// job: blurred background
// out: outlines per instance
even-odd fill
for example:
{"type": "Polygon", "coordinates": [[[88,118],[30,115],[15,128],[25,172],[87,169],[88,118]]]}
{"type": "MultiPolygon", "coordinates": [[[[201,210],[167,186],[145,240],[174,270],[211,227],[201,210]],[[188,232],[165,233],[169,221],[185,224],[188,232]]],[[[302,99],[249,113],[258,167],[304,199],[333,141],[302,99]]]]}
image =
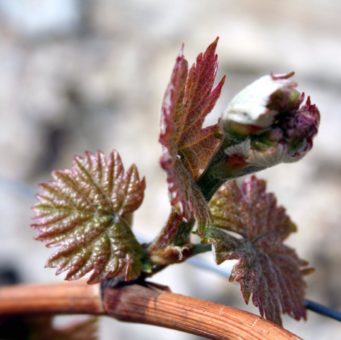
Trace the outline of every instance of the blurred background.
{"type": "MultiPolygon", "coordinates": [[[[299,232],[288,241],[317,269],[308,279],[307,297],[336,309],[341,309],[341,227],[341,113],[341,2],[328,0],[275,1],[229,0],[161,0],[157,1],[145,0],[0,0],[0,270],[4,272],[14,270],[23,282],[42,282],[61,281],[63,277],[55,277],[53,269],[44,269],[45,262],[51,251],[33,240],[34,232],[29,228],[32,206],[38,182],[49,180],[51,170],[70,167],[73,155],[80,154],[85,150],[110,152],[114,148],[119,150],[126,165],[136,162],[141,172],[147,178],[147,189],[143,206],[136,214],[135,231],[149,241],[164,223],[169,210],[165,175],[159,167],[161,148],[158,141],[160,105],[180,45],[185,42],[185,54],[190,63],[216,36],[220,36],[218,48],[220,73],[229,75],[223,93],[209,121],[216,120],[234,94],[257,77],[270,72],[286,72],[294,70],[301,89],[312,96],[313,102],[318,104],[322,115],[320,131],[310,154],[297,164],[283,165],[259,173],[260,177],[268,179],[268,188],[275,193],[299,227],[299,232]]],[[[255,312],[254,308],[243,304],[239,287],[216,275],[182,264],[168,269],[155,277],[155,281],[169,285],[173,291],[230,305],[255,312]]],[[[107,318],[100,324],[100,339],[197,339],[179,332],[148,326],[121,323],[107,318]]],[[[307,323],[285,319],[285,327],[306,339],[340,339],[341,329],[340,323],[309,313],[307,323]]],[[[213,262],[209,255],[206,260],[213,262]]]]}

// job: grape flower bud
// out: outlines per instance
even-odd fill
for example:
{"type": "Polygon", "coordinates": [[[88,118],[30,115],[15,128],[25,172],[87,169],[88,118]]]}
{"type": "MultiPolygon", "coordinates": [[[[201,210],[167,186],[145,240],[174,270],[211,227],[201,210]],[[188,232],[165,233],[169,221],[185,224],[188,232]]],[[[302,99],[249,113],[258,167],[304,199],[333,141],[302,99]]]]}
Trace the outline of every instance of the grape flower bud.
{"type": "Polygon", "coordinates": [[[237,94],[232,100],[224,113],[221,121],[226,147],[224,151],[226,155],[225,163],[229,168],[229,173],[233,169],[232,174],[235,178],[234,172],[238,176],[267,168],[282,162],[291,162],[301,159],[313,146],[313,137],[317,134],[320,120],[320,113],[316,106],[311,103],[309,96],[304,104],[304,94],[297,90],[297,85],[291,78],[294,72],[283,75],[269,75],[261,77],[237,94]]]}

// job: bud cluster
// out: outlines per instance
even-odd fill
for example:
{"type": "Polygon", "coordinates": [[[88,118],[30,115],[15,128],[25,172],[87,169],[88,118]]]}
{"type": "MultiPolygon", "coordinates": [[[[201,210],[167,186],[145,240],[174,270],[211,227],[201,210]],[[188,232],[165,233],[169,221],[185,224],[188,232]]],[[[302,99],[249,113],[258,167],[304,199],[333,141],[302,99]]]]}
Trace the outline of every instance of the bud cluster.
{"type": "Polygon", "coordinates": [[[252,83],[234,97],[223,114],[222,127],[225,138],[229,140],[225,152],[227,156],[234,158],[241,157],[243,167],[259,170],[283,162],[292,162],[301,158],[312,148],[313,138],[317,133],[320,120],[320,115],[316,106],[311,103],[309,96],[304,104],[304,94],[297,90],[297,84],[291,80],[293,73],[282,75],[270,75],[264,76],[252,83]]]}

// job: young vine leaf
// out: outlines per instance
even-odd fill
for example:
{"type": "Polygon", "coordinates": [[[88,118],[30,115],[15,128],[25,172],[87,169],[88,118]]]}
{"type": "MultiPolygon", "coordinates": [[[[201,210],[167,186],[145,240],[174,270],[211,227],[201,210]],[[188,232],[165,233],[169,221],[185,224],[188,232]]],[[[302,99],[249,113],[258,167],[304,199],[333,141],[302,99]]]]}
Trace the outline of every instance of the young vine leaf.
{"type": "Polygon", "coordinates": [[[218,40],[217,38],[207,49],[204,53],[199,54],[194,65],[188,71],[188,63],[181,51],[176,61],[169,84],[164,97],[162,108],[160,142],[163,146],[163,154],[161,158],[161,166],[166,171],[169,191],[172,205],[179,215],[185,220],[189,220],[195,217],[201,225],[206,224],[209,217],[209,213],[206,202],[195,181],[206,167],[219,144],[220,140],[217,136],[219,129],[218,124],[203,128],[203,124],[206,117],[212,110],[219,96],[224,83],[225,77],[213,88],[217,70],[217,56],[215,52],[218,40]]]}
{"type": "Polygon", "coordinates": [[[43,241],[50,247],[58,247],[57,252],[50,257],[47,263],[48,267],[58,268],[57,274],[67,271],[66,280],[77,280],[92,271],[88,283],[96,283],[103,279],[121,276],[127,281],[137,278],[144,266],[142,262],[143,252],[142,246],[137,242],[131,229],[132,214],[142,203],[145,186],[145,179],[140,180],[137,168],[133,164],[126,172],[118,152],[114,151],[107,157],[101,152],[94,153],[86,152],[84,156],[76,156],[71,170],[53,171],[53,181],[40,185],[40,191],[37,196],[39,201],[33,206],[35,214],[32,227],[38,231],[37,239],[43,241]]]}
{"type": "Polygon", "coordinates": [[[230,281],[240,282],[242,294],[247,304],[252,295],[253,304],[258,307],[262,316],[281,325],[281,313],[286,313],[298,320],[307,316],[304,305],[305,282],[302,276],[312,271],[307,265],[307,263],[299,258],[294,250],[282,243],[292,232],[296,231],[296,227],[287,214],[283,207],[278,206],[274,194],[266,192],[266,183],[253,176],[249,179],[244,181],[240,188],[235,181],[230,181],[223,185],[213,197],[209,204],[211,211],[213,223],[213,227],[207,229],[206,233],[205,242],[212,244],[216,255],[216,260],[218,264],[230,259],[235,259],[239,260],[232,270],[230,281]],[[242,238],[235,237],[227,232],[238,233],[242,238]]]}

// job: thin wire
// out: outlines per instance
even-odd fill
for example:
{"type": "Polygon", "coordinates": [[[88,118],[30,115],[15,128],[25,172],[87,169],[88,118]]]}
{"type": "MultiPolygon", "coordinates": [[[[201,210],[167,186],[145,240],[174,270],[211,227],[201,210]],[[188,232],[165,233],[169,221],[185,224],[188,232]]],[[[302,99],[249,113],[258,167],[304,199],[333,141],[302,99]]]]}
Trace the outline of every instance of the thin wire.
{"type": "MultiPolygon", "coordinates": [[[[336,320],[340,322],[341,320],[341,312],[332,309],[319,303],[313,301],[308,299],[304,300],[305,308],[316,313],[332,319],[336,320]]],[[[217,266],[213,266],[209,263],[203,259],[199,257],[193,257],[186,262],[195,267],[209,271],[225,278],[229,276],[230,274],[229,270],[222,269],[217,266]]]]}
{"type": "Polygon", "coordinates": [[[341,322],[341,312],[331,309],[330,308],[316,302],[306,299],[305,302],[305,307],[310,310],[319,314],[341,322]]]}

